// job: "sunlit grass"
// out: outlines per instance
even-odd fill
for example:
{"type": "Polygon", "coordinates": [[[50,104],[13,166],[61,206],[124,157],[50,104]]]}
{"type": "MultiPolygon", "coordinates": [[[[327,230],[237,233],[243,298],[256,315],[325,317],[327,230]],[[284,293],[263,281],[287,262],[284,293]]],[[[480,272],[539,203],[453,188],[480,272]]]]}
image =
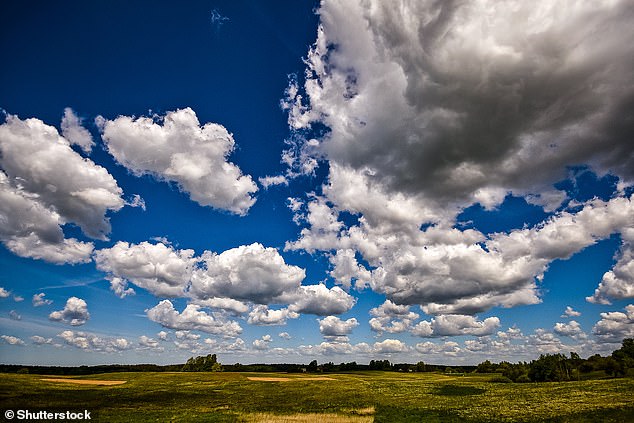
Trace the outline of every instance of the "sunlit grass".
{"type": "Polygon", "coordinates": [[[628,378],[555,383],[491,383],[492,375],[476,375],[456,376],[428,373],[359,372],[343,374],[328,374],[328,379],[295,374],[229,373],[115,373],[87,376],[82,379],[125,380],[126,384],[107,386],[44,382],[44,376],[32,375],[0,374],[0,404],[3,410],[20,409],[58,411],[91,410],[94,421],[122,422],[135,421],[208,421],[227,422],[292,421],[305,422],[318,421],[349,422],[454,421],[458,422],[537,421],[587,422],[600,421],[634,421],[634,379],[628,378]],[[265,380],[249,380],[255,377],[265,377],[265,380]]]}

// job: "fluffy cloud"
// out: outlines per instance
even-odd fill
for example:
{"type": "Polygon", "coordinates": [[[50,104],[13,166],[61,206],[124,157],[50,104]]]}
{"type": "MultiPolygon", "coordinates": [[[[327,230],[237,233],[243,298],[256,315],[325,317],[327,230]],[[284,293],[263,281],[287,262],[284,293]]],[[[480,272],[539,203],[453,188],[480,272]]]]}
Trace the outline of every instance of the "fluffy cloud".
{"type": "Polygon", "coordinates": [[[573,317],[577,317],[581,316],[581,313],[575,310],[570,306],[567,306],[565,311],[564,312],[560,317],[564,318],[569,317],[567,318],[573,317]]]}
{"type": "Polygon", "coordinates": [[[82,121],[74,112],[71,108],[65,108],[63,117],[61,123],[62,135],[73,145],[77,145],[86,153],[90,153],[94,143],[90,132],[82,126],[82,121]]]}
{"type": "Polygon", "coordinates": [[[387,300],[378,307],[370,309],[370,315],[374,316],[369,322],[371,330],[378,332],[398,333],[406,331],[410,329],[413,321],[419,318],[419,315],[410,311],[410,307],[405,305],[398,305],[389,300],[387,300]]]}
{"type": "Polygon", "coordinates": [[[290,318],[294,319],[299,317],[299,314],[293,312],[286,308],[275,310],[270,309],[265,305],[258,305],[249,313],[247,323],[254,325],[262,325],[266,326],[271,325],[282,325],[286,324],[286,320],[290,318]]]}
{"type": "Polygon", "coordinates": [[[466,315],[439,315],[429,321],[423,321],[419,323],[413,328],[412,333],[417,336],[426,337],[459,336],[465,335],[484,336],[493,334],[500,327],[500,320],[496,317],[491,317],[487,318],[482,321],[478,321],[475,317],[466,315]]]}
{"type": "Polygon", "coordinates": [[[14,253],[22,256],[42,259],[56,263],[74,263],[90,261],[93,244],[65,238],[61,226],[67,223],[73,223],[79,226],[85,235],[105,241],[110,231],[110,223],[105,214],[109,211],[117,211],[123,207],[122,191],[107,170],[73,151],[69,140],[59,135],[56,129],[35,118],[22,120],[15,116],[9,115],[0,127],[0,216],[5,223],[0,230],[0,239],[14,253]]]}
{"type": "Polygon", "coordinates": [[[57,335],[60,338],[68,345],[87,351],[105,352],[110,353],[123,351],[131,348],[132,346],[131,342],[124,338],[103,338],[91,333],[81,332],[75,332],[70,330],[66,330],[57,335]]]}
{"type": "Polygon", "coordinates": [[[63,309],[61,310],[50,313],[49,318],[52,321],[64,322],[73,326],[80,326],[85,324],[90,317],[87,307],[87,303],[82,299],[75,297],[69,297],[63,309]]]}
{"type": "Polygon", "coordinates": [[[320,332],[326,339],[340,339],[350,334],[354,328],[358,326],[359,324],[356,318],[351,318],[344,321],[335,316],[329,316],[319,320],[318,318],[320,332]]]}
{"type": "Polygon", "coordinates": [[[6,298],[10,296],[10,292],[5,289],[6,288],[0,287],[0,298],[6,298]]]}
{"type": "Polygon", "coordinates": [[[24,341],[21,339],[17,337],[5,335],[0,335],[0,339],[4,340],[7,344],[12,345],[21,346],[25,345],[24,341]]]}
{"type": "Polygon", "coordinates": [[[620,118],[631,113],[630,89],[633,79],[629,59],[634,53],[634,47],[625,40],[634,33],[627,16],[628,1],[601,3],[586,1],[563,7],[544,0],[529,5],[519,1],[499,2],[484,0],[473,3],[400,1],[398,5],[387,5],[378,1],[323,2],[319,11],[321,22],[315,45],[308,53],[308,76],[304,88],[307,98],[298,99],[298,89],[290,90],[288,103],[295,106],[290,115],[292,127],[301,128],[318,121],[330,129],[316,152],[356,172],[365,172],[375,184],[397,191],[447,201],[457,198],[471,202],[477,193],[492,192],[500,189],[538,193],[562,176],[567,163],[589,163],[630,179],[634,175],[629,134],[632,128],[620,118]]]}
{"type": "Polygon", "coordinates": [[[276,249],[272,248],[266,248],[257,242],[247,246],[242,246],[224,251],[220,254],[205,253],[202,258],[202,267],[194,271],[192,278],[191,293],[195,298],[204,299],[219,297],[225,297],[253,302],[259,304],[268,304],[275,298],[287,292],[297,290],[305,276],[305,271],[297,266],[287,265],[276,249]]]}
{"type": "Polygon", "coordinates": [[[556,323],[553,329],[555,333],[561,336],[575,337],[577,336],[584,335],[583,331],[580,324],[574,320],[572,320],[566,323],[556,323]]]}
{"type": "Polygon", "coordinates": [[[53,300],[45,299],[45,293],[37,293],[39,294],[34,294],[32,298],[32,304],[34,307],[38,307],[52,304],[53,300]]]}
{"type": "Polygon", "coordinates": [[[596,323],[592,330],[593,334],[602,341],[612,343],[616,343],[620,342],[625,338],[630,338],[634,337],[634,305],[627,305],[625,308],[625,313],[621,312],[608,312],[600,314],[601,320],[596,323]]]}
{"type": "Polygon", "coordinates": [[[269,348],[269,344],[273,341],[270,335],[265,335],[258,339],[254,340],[252,344],[255,349],[258,350],[263,351],[261,350],[266,350],[269,348]]]}
{"type": "Polygon", "coordinates": [[[294,292],[280,296],[280,299],[290,302],[289,310],[294,312],[312,314],[323,316],[334,314],[341,314],[350,310],[356,302],[356,299],[338,287],[328,288],[323,284],[301,286],[294,292]]]}
{"type": "Polygon", "coordinates": [[[170,300],[163,300],[156,306],[146,311],[148,318],[153,321],[158,323],[167,328],[181,330],[199,330],[210,334],[223,335],[229,337],[234,337],[241,333],[242,329],[238,323],[234,321],[227,321],[217,316],[210,315],[201,310],[199,305],[190,304],[180,313],[175,309],[170,300]]]}
{"type": "Polygon", "coordinates": [[[39,345],[53,344],[53,339],[51,338],[45,338],[41,336],[35,335],[33,336],[30,337],[30,338],[34,344],[39,345]]]}
{"type": "Polygon", "coordinates": [[[376,342],[373,346],[373,352],[380,354],[387,354],[405,352],[409,350],[409,348],[406,344],[399,340],[393,339],[387,339],[380,342],[376,342]]]}
{"type": "Polygon", "coordinates": [[[632,242],[634,241],[634,229],[630,229],[631,233],[627,233],[633,238],[631,241],[624,241],[619,253],[617,261],[611,270],[604,274],[598,287],[595,291],[594,295],[586,298],[589,302],[603,304],[611,304],[610,299],[629,299],[634,298],[634,247],[632,242]]]}
{"type": "Polygon", "coordinates": [[[333,271],[330,271],[330,275],[335,279],[336,283],[342,285],[347,291],[351,288],[353,279],[355,282],[355,286],[357,289],[365,287],[368,283],[371,277],[371,273],[366,268],[359,264],[355,256],[355,250],[351,249],[343,249],[337,251],[335,255],[330,257],[330,262],[333,267],[333,271]]]}
{"type": "Polygon", "coordinates": [[[8,314],[9,318],[13,320],[21,320],[22,318],[22,316],[15,310],[10,310],[8,314]]]}
{"type": "Polygon", "coordinates": [[[139,345],[138,349],[143,350],[150,350],[158,352],[160,352],[164,351],[164,348],[160,345],[159,341],[149,337],[143,335],[139,337],[138,345],[139,343],[139,345]]]}
{"type": "Polygon", "coordinates": [[[250,176],[243,175],[238,167],[226,160],[234,148],[235,143],[231,134],[221,125],[208,123],[201,127],[195,112],[190,107],[166,113],[165,117],[144,117],[136,118],[121,116],[111,121],[100,117],[96,120],[102,131],[102,137],[109,151],[118,162],[137,175],[149,174],[159,179],[176,182],[181,189],[189,194],[191,199],[202,205],[230,211],[237,214],[244,215],[256,200],[250,195],[258,190],[250,176]]]}
{"type": "Polygon", "coordinates": [[[442,344],[437,344],[430,342],[425,342],[416,344],[415,349],[420,353],[424,355],[436,355],[441,354],[450,356],[454,356],[458,354],[461,350],[458,343],[452,341],[448,341],[442,344]]]}
{"type": "Polygon", "coordinates": [[[172,246],[161,243],[152,244],[145,242],[136,245],[125,242],[117,242],[113,247],[95,252],[95,261],[98,269],[107,272],[113,291],[122,297],[133,292],[126,288],[127,281],[147,290],[154,295],[161,297],[172,297],[183,296],[189,283],[195,262],[194,250],[175,250],[172,246]]]}

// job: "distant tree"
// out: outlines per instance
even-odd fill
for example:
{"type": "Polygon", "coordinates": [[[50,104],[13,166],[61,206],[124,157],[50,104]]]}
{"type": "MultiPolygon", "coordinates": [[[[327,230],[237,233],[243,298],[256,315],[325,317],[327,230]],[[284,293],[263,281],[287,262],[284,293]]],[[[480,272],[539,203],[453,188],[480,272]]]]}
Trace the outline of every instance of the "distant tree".
{"type": "Polygon", "coordinates": [[[317,372],[318,368],[318,364],[317,360],[312,360],[307,367],[307,371],[310,372],[317,372]]]}
{"type": "Polygon", "coordinates": [[[423,361],[419,361],[415,366],[415,371],[418,372],[425,372],[426,370],[426,365],[423,361]]]}
{"type": "Polygon", "coordinates": [[[561,354],[542,354],[538,359],[531,362],[529,368],[528,375],[532,381],[538,382],[549,381],[565,381],[570,380],[570,365],[566,357],[561,354]]]}
{"type": "Polygon", "coordinates": [[[191,357],[182,368],[181,371],[188,372],[217,372],[222,371],[222,366],[217,361],[216,354],[210,354],[206,356],[191,357]]]}
{"type": "Polygon", "coordinates": [[[477,365],[476,370],[477,373],[493,373],[497,370],[497,366],[493,364],[488,360],[485,360],[485,361],[477,365]]]}

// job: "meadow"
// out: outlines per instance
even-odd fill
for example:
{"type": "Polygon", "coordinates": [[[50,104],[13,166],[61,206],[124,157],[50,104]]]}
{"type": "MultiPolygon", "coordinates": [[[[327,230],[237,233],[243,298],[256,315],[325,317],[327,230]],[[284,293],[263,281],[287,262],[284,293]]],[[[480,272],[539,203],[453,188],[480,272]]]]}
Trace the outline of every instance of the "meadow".
{"type": "Polygon", "coordinates": [[[148,373],[114,373],[76,377],[72,380],[84,380],[85,384],[59,382],[66,377],[16,374],[0,374],[0,410],[60,411],[91,412],[92,421],[115,422],[190,422],[406,422],[617,422],[634,421],[634,378],[625,378],[553,383],[494,383],[495,374],[448,375],[437,373],[363,372],[316,375],[275,373],[148,373]]]}

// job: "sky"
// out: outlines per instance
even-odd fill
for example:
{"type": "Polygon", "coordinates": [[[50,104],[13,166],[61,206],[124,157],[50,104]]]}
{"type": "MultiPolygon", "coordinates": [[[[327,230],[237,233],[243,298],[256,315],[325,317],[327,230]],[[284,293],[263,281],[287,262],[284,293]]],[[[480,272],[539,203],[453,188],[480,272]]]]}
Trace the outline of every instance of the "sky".
{"type": "Polygon", "coordinates": [[[80,365],[123,363],[181,363],[191,356],[216,353],[222,363],[368,362],[373,359],[455,365],[533,359],[544,353],[608,354],[634,333],[634,49],[634,7],[631,1],[384,1],[208,1],[11,2],[0,16],[0,199],[0,361],[9,364],[80,365]]]}

